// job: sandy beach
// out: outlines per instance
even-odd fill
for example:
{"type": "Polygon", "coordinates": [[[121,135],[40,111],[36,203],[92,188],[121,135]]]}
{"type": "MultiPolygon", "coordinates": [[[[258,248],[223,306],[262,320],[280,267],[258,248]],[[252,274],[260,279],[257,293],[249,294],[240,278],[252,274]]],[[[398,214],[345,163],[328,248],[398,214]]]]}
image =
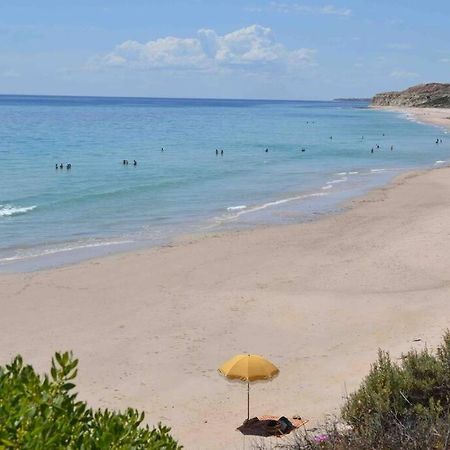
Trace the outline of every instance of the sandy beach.
{"type": "Polygon", "coordinates": [[[403,113],[411,117],[420,122],[431,124],[443,127],[450,129],[450,109],[446,108],[430,108],[408,107],[391,107],[385,106],[383,107],[372,107],[375,109],[384,109],[390,111],[395,111],[403,113]]]}
{"type": "MultiPolygon", "coordinates": [[[[249,448],[250,441],[234,430],[246,416],[246,385],[228,382],[217,374],[218,365],[236,353],[247,352],[262,354],[280,367],[280,375],[272,382],[252,385],[251,415],[300,415],[315,423],[327,414],[337,413],[346,393],[355,389],[375,359],[379,347],[390,351],[395,358],[412,347],[435,346],[449,323],[450,268],[450,167],[430,171],[403,175],[389,185],[349,204],[342,213],[328,216],[314,222],[181,239],[171,245],[107,257],[47,271],[0,275],[0,360],[3,365],[19,352],[40,371],[48,370],[54,351],[71,349],[80,360],[78,383],[79,396],[95,406],[122,409],[129,406],[146,411],[148,423],[164,422],[187,449],[220,449],[249,448]]],[[[419,119],[426,121],[431,113],[422,110],[419,119]]]]}

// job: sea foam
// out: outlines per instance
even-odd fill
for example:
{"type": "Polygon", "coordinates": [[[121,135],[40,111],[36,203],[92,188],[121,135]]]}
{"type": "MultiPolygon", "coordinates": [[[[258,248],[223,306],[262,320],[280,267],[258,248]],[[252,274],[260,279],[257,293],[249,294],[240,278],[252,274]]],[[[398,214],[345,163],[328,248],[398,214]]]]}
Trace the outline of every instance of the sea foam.
{"type": "Polygon", "coordinates": [[[22,252],[13,256],[6,257],[0,258],[0,264],[6,263],[19,260],[25,260],[38,257],[42,257],[56,254],[61,253],[92,248],[112,246],[129,244],[135,242],[131,240],[119,240],[117,241],[112,241],[77,243],[70,243],[66,245],[49,248],[38,250],[31,250],[26,252],[22,252]]]}
{"type": "Polygon", "coordinates": [[[245,209],[248,207],[245,205],[240,205],[236,206],[233,206],[227,207],[227,211],[236,211],[245,209]]]}
{"type": "Polygon", "coordinates": [[[28,212],[34,210],[37,206],[35,205],[27,207],[22,207],[10,205],[6,204],[8,205],[0,205],[0,217],[10,216],[27,213],[28,212]]]}
{"type": "Polygon", "coordinates": [[[221,222],[224,220],[235,219],[242,215],[256,212],[272,207],[295,201],[301,200],[309,198],[325,196],[329,193],[321,192],[314,192],[316,193],[297,195],[299,196],[290,197],[274,201],[269,202],[249,208],[250,209],[241,210],[230,216],[223,218],[224,217],[218,218],[221,222]]]}

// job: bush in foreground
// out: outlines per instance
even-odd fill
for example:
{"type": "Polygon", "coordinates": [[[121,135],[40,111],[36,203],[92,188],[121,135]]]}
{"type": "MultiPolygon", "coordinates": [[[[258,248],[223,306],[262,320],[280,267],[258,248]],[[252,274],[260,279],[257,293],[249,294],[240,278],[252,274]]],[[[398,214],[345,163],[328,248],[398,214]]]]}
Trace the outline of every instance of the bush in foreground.
{"type": "MultiPolygon", "coordinates": [[[[412,350],[403,356],[400,363],[393,362],[388,353],[379,350],[378,359],[357,391],[349,396],[342,410],[342,418],[333,420],[323,426],[320,432],[300,432],[282,444],[281,448],[296,450],[302,449],[309,450],[323,449],[330,450],[395,450],[400,449],[407,450],[450,449],[450,332],[446,331],[440,346],[434,354],[427,349],[420,351],[412,350]]],[[[263,444],[255,448],[266,448],[263,444]]]]}
{"type": "Polygon", "coordinates": [[[169,434],[170,428],[160,425],[153,429],[141,425],[144,419],[144,414],[130,408],[123,413],[106,410],[91,410],[84,401],[77,401],[77,394],[72,392],[75,386],[73,382],[76,376],[78,360],[73,358],[71,353],[56,354],[52,361],[50,375],[39,376],[30,365],[25,365],[20,355],[9,365],[0,368],[0,449],[83,449],[87,450],[106,449],[137,450],[141,449],[158,450],[178,450],[182,448],[169,434]]]}

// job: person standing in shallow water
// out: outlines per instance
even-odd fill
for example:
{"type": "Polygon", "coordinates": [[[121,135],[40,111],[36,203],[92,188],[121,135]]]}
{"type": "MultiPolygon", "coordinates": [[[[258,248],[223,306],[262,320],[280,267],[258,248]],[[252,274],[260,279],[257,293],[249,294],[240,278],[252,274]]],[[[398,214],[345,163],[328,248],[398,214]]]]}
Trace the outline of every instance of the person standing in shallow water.
{"type": "Polygon", "coordinates": [[[215,152],[216,155],[220,154],[219,153],[218,149],[216,149],[215,152]]]}
{"type": "Polygon", "coordinates": [[[137,166],[137,161],[135,160],[133,160],[133,166],[137,166]]]}
{"type": "Polygon", "coordinates": [[[221,156],[225,155],[224,154],[224,151],[222,149],[221,151],[221,156]]]}

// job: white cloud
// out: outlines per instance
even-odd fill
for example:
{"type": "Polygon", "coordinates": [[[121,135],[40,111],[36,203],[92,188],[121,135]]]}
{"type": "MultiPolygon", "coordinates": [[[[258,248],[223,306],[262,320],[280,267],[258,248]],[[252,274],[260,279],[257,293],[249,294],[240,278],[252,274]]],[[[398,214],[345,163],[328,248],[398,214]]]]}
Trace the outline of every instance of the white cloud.
{"type": "Polygon", "coordinates": [[[351,9],[345,8],[336,8],[335,6],[331,5],[326,5],[320,9],[321,14],[326,14],[342,16],[350,16],[352,12],[351,9]]]}
{"type": "Polygon", "coordinates": [[[246,69],[251,70],[280,69],[287,70],[301,66],[313,65],[315,50],[304,48],[290,50],[275,40],[272,29],[256,25],[252,25],[223,35],[219,35],[212,29],[200,29],[195,37],[181,38],[170,36],[143,43],[132,40],[126,41],[115,47],[113,51],[95,60],[94,65],[102,67],[119,67],[132,69],[149,70],[176,69],[203,71],[246,69]]]}
{"type": "Polygon", "coordinates": [[[439,62],[444,63],[448,63],[450,62],[450,58],[448,58],[445,57],[440,59],[439,58],[439,62]]]}
{"type": "Polygon", "coordinates": [[[403,43],[390,43],[389,45],[388,43],[388,48],[396,50],[407,50],[411,49],[411,45],[403,43]]]}
{"type": "Polygon", "coordinates": [[[390,75],[391,77],[399,79],[413,79],[418,77],[420,75],[414,72],[410,72],[398,69],[395,70],[390,73],[390,75]]]}
{"type": "Polygon", "coordinates": [[[269,5],[268,9],[281,13],[289,14],[294,13],[307,13],[318,14],[333,15],[347,17],[352,14],[352,10],[348,8],[339,8],[331,4],[327,4],[320,7],[303,4],[294,2],[290,2],[272,1],[269,5]]]}
{"type": "Polygon", "coordinates": [[[272,1],[269,5],[269,9],[274,10],[280,13],[290,13],[294,12],[299,13],[310,13],[314,12],[314,8],[310,6],[297,3],[287,2],[272,1]]]}

